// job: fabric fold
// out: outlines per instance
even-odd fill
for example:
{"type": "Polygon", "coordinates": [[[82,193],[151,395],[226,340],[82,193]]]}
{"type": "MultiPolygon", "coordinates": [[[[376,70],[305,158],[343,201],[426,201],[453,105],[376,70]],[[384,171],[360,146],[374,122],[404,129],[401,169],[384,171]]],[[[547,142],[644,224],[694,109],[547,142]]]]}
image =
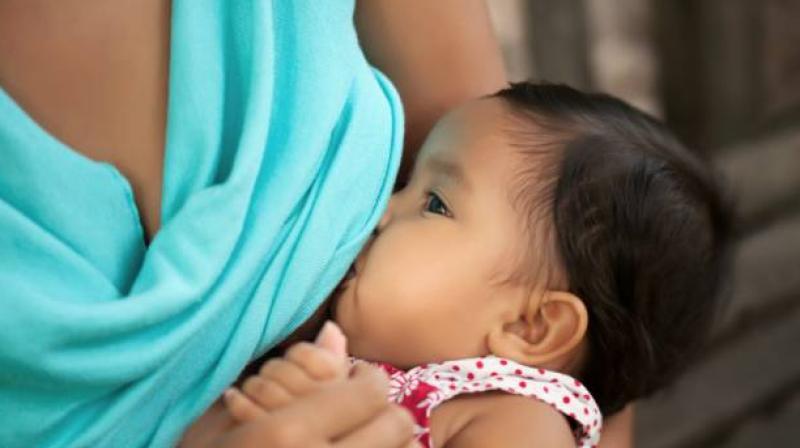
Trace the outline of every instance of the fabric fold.
{"type": "Polygon", "coordinates": [[[111,166],[84,158],[37,126],[4,91],[0,91],[0,416],[0,446],[168,446],[231,383],[245,363],[282,339],[303,322],[332,290],[371,233],[389,199],[402,152],[403,117],[398,95],[386,78],[369,66],[359,47],[353,24],[353,2],[229,0],[177,0],[173,1],[167,131],[161,228],[147,249],[142,242],[141,224],[131,207],[130,186],[111,166]]]}

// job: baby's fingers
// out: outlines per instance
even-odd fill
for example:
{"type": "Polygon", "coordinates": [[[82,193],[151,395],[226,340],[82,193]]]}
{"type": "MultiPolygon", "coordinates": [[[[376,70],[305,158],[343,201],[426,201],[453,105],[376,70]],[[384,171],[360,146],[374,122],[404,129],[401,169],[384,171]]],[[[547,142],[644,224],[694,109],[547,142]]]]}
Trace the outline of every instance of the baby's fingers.
{"type": "MultiPolygon", "coordinates": [[[[320,386],[320,382],[309,375],[305,368],[289,360],[287,355],[287,359],[274,359],[269,361],[263,365],[258,375],[262,380],[275,382],[293,396],[302,396],[317,390],[320,386]]],[[[246,389],[245,393],[250,393],[246,389]]]]}
{"type": "Polygon", "coordinates": [[[316,381],[322,381],[342,379],[346,377],[349,370],[349,365],[346,357],[335,354],[329,350],[314,344],[306,343],[301,342],[290,347],[285,354],[285,359],[298,367],[312,379],[316,381]]]}
{"type": "Polygon", "coordinates": [[[266,411],[252,401],[244,394],[237,389],[233,388],[229,388],[223,395],[223,402],[230,415],[238,422],[248,422],[256,419],[262,416],[266,415],[266,411]]]}
{"type": "Polygon", "coordinates": [[[241,391],[245,393],[252,402],[258,405],[265,411],[270,411],[278,408],[284,406],[294,400],[293,394],[285,387],[280,383],[258,375],[249,377],[244,383],[241,391]]]}
{"type": "Polygon", "coordinates": [[[347,340],[340,327],[331,321],[327,321],[322,328],[315,341],[314,344],[319,347],[327,350],[341,360],[346,362],[347,356],[347,340]]]}

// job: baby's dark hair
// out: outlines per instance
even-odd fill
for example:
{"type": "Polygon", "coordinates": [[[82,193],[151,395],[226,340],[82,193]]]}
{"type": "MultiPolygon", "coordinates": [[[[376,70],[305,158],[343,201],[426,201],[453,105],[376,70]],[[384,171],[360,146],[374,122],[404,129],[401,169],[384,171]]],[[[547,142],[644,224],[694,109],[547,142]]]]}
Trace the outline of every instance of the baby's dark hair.
{"type": "Polygon", "coordinates": [[[526,227],[534,227],[541,220],[542,210],[547,212],[554,249],[569,291],[583,300],[589,314],[588,351],[579,375],[606,415],[620,410],[626,403],[655,391],[673,380],[687,365],[707,337],[720,300],[720,287],[727,264],[731,222],[729,205],[708,163],[686,148],[662,123],[616,98],[603,94],[584,93],[564,85],[517,83],[495,94],[510,106],[515,144],[533,157],[541,157],[543,145],[554,161],[550,175],[540,172],[523,177],[516,202],[527,201],[526,227]],[[535,180],[539,195],[523,194],[535,180]],[[550,141],[542,141],[541,133],[550,134],[550,141]],[[541,196],[547,197],[547,207],[542,209],[541,196]]]}

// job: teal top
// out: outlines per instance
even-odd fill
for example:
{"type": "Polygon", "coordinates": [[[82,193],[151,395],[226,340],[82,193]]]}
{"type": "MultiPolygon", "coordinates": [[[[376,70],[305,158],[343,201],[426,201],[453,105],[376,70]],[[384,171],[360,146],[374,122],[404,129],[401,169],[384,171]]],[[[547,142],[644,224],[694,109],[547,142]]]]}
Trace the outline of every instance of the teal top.
{"type": "Polygon", "coordinates": [[[369,66],[360,50],[353,24],[353,1],[281,0],[173,0],[169,94],[161,230],[146,248],[130,185],[113,166],[88,159],[68,147],[37,125],[4,91],[0,91],[0,446],[167,447],[231,383],[246,363],[286,336],[305,320],[337,284],[378,221],[390,194],[401,156],[403,121],[399,98],[388,80],[369,66]]]}

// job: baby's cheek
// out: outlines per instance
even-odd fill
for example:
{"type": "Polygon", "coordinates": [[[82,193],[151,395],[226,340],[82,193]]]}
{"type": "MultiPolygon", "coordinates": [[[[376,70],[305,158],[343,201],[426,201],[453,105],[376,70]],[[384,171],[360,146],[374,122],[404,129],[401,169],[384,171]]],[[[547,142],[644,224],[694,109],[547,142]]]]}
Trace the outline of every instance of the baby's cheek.
{"type": "Polygon", "coordinates": [[[359,318],[362,324],[358,333],[350,344],[351,350],[351,355],[375,361],[388,362],[398,366],[408,365],[418,359],[424,354],[419,349],[425,345],[419,340],[422,333],[418,327],[420,322],[419,314],[400,301],[369,301],[369,307],[365,301],[360,304],[365,305],[359,318]]]}
{"type": "Polygon", "coordinates": [[[362,278],[356,290],[356,300],[361,313],[361,318],[371,323],[377,332],[381,330],[388,331],[403,331],[410,326],[414,326],[412,321],[433,304],[425,298],[430,296],[425,293],[426,284],[418,280],[404,279],[399,275],[384,271],[382,272],[372,272],[362,278]]]}

